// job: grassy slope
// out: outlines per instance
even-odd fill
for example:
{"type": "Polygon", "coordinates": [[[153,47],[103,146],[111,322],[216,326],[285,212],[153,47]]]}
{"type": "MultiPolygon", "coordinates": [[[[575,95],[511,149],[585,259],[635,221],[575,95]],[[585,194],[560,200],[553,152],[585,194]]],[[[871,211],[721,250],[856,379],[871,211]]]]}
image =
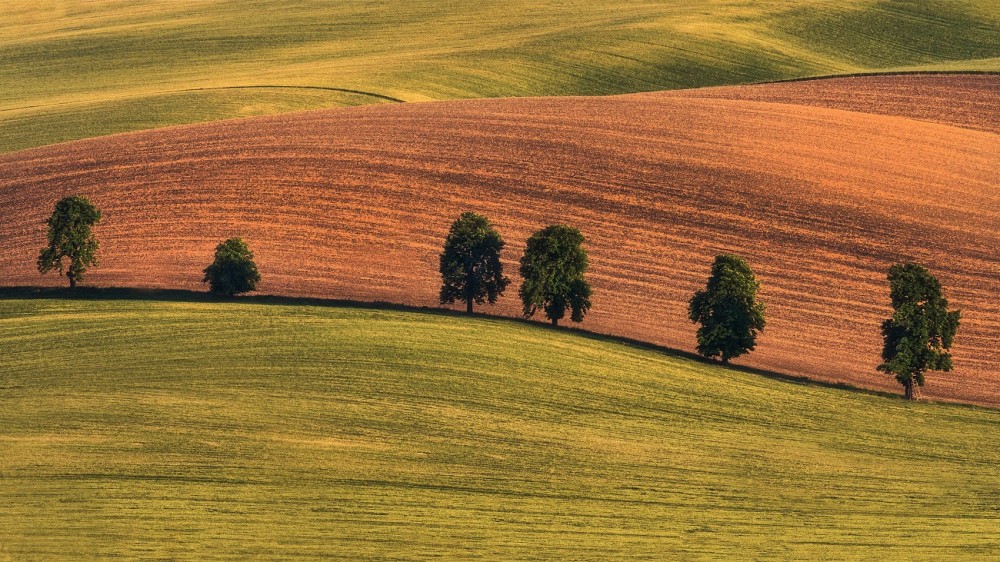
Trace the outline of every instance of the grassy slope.
{"type": "Polygon", "coordinates": [[[778,0],[748,3],[729,0],[685,0],[669,2],[586,0],[552,3],[535,0],[442,3],[437,0],[314,2],[278,0],[250,4],[244,1],[166,2],[106,1],[86,4],[12,0],[0,8],[0,152],[120,131],[297,109],[385,101],[375,97],[283,90],[177,92],[194,88],[276,85],[341,88],[369,92],[409,101],[473,97],[619,93],[887,69],[1000,70],[1000,11],[992,0],[881,2],[872,0],[806,1],[793,8],[778,0]]]}
{"type": "Polygon", "coordinates": [[[698,553],[708,558],[985,557],[1000,555],[998,411],[967,407],[924,404],[758,377],[597,339],[503,320],[365,309],[139,301],[0,300],[0,558],[185,557],[450,557],[606,559],[619,556],[668,558],[698,553]]]}

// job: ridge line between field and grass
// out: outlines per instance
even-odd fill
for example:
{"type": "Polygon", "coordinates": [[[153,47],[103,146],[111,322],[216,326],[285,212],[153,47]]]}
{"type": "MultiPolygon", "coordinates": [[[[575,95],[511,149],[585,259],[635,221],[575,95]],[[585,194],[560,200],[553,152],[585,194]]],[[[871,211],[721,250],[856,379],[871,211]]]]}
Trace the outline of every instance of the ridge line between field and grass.
{"type": "Polygon", "coordinates": [[[188,88],[172,91],[169,93],[224,90],[241,89],[306,89],[332,91],[355,94],[372,97],[398,103],[408,103],[404,100],[379,93],[344,88],[317,86],[275,85],[248,85],[246,86],[228,86],[188,88]]]}
{"type": "Polygon", "coordinates": [[[78,101],[69,101],[46,104],[37,104],[0,109],[0,113],[30,109],[91,104],[98,103],[107,103],[121,101],[138,100],[158,96],[168,96],[176,94],[195,92],[203,92],[223,90],[258,89],[271,89],[316,90],[355,94],[398,103],[409,103],[404,100],[386,95],[373,92],[344,88],[306,85],[265,85],[220,86],[214,87],[197,87],[158,91],[147,94],[127,96],[121,98],[78,101]]]}
{"type": "MultiPolygon", "coordinates": [[[[960,129],[966,131],[996,135],[1000,133],[958,124],[919,118],[905,115],[865,111],[791,102],[707,97],[698,95],[698,91],[725,88],[738,88],[782,83],[858,77],[925,75],[979,75],[1000,76],[1000,71],[914,71],[908,72],[863,73],[796,78],[776,81],[712,86],[702,86],[693,88],[650,90],[616,94],[536,96],[517,96],[478,98],[461,98],[417,101],[411,102],[378,94],[347,89],[312,86],[232,86],[175,90],[162,94],[248,88],[271,88],[312,89],[355,93],[392,101],[399,105],[446,103],[465,103],[500,100],[560,99],[562,100],[665,95],[675,99],[714,100],[777,105],[793,107],[807,107],[821,110],[838,111],[871,116],[879,116],[960,129]]],[[[293,115],[314,112],[336,111],[372,107],[371,103],[355,106],[320,107],[249,116],[241,116],[173,124],[146,129],[127,130],[95,136],[84,137],[6,151],[0,150],[0,157],[74,143],[91,141],[123,135],[136,135],[187,127],[206,126],[231,121],[261,119],[284,115],[293,115]]],[[[37,105],[18,108],[0,109],[0,113],[16,110],[49,106],[37,105]]],[[[82,104],[88,102],[61,102],[52,106],[82,104]]]]}
{"type": "MultiPolygon", "coordinates": [[[[0,301],[56,299],[65,300],[182,302],[216,304],[244,304],[385,310],[463,318],[473,318],[508,322],[575,335],[588,339],[640,349],[716,367],[795,384],[828,388],[894,399],[903,399],[900,394],[856,386],[848,383],[823,381],[805,376],[790,374],[763,368],[732,364],[725,365],[692,352],[627,337],[597,332],[573,326],[552,326],[546,322],[515,317],[476,312],[471,315],[459,310],[441,307],[409,305],[387,301],[368,301],[315,297],[299,297],[267,294],[249,295],[234,297],[217,297],[206,292],[182,289],[165,289],[130,287],[78,287],[72,291],[64,288],[33,286],[0,286],[0,301]]],[[[953,401],[937,401],[924,399],[925,403],[942,404],[995,411],[999,409],[987,405],[953,401]]]]}
{"type": "MultiPolygon", "coordinates": [[[[676,95],[672,92],[650,92],[645,95],[654,95],[662,94],[666,97],[673,99],[679,99],[697,101],[731,102],[737,104],[757,104],[763,106],[778,106],[794,108],[806,108],[812,110],[846,113],[855,115],[906,121],[922,124],[952,128],[968,132],[1000,136],[1000,131],[986,130],[955,122],[948,122],[895,113],[880,113],[864,109],[854,108],[834,107],[816,104],[816,105],[794,101],[781,101],[761,99],[747,99],[690,94],[686,95],[681,91],[676,95]]],[[[720,88],[732,88],[729,86],[721,86],[720,88]]],[[[644,95],[642,94],[627,94],[631,95],[644,95]]]]}
{"type": "MultiPolygon", "coordinates": [[[[984,70],[906,70],[902,71],[873,71],[839,74],[828,74],[751,82],[739,82],[681,88],[662,88],[607,94],[582,94],[477,97],[467,97],[426,100],[419,103],[464,101],[473,100],[551,98],[593,98],[651,94],[662,92],[681,92],[720,88],[737,88],[745,86],[751,86],[837,79],[891,76],[933,76],[966,75],[1000,76],[1000,71],[984,70]]],[[[386,95],[367,91],[344,88],[308,85],[269,85],[265,84],[186,88],[153,92],[148,94],[128,96],[113,100],[99,99],[84,101],[73,101],[12,107],[0,109],[0,113],[21,110],[126,100],[143,99],[149,97],[190,92],[249,89],[307,89],[356,94],[398,103],[417,103],[386,95]]]]}
{"type": "MultiPolygon", "coordinates": [[[[275,85],[226,86],[190,88],[158,92],[147,95],[119,98],[111,101],[141,100],[149,97],[222,90],[257,89],[304,89],[356,94],[392,102],[401,105],[416,103],[452,103],[515,99],[583,99],[654,95],[663,94],[677,98],[698,99],[720,99],[687,94],[709,89],[745,87],[808,81],[817,81],[844,78],[857,78],[887,76],[956,76],[965,75],[1000,76],[1000,71],[968,70],[961,71],[943,70],[894,71],[836,74],[793,78],[771,81],[728,84],[671,89],[658,89],[612,94],[586,95],[577,94],[548,96],[508,96],[477,98],[454,98],[416,101],[412,102],[378,93],[342,88],[317,86],[275,85]]],[[[333,106],[309,108],[250,116],[237,116],[171,124],[145,129],[131,129],[95,136],[88,136],[7,151],[0,150],[1,156],[67,144],[123,135],[139,134],[182,127],[205,125],[235,120],[254,119],[311,112],[344,110],[354,107],[367,107],[372,104],[360,104],[360,106],[333,106]]],[[[798,107],[809,107],[849,112],[864,115],[879,115],[957,128],[962,130],[992,134],[1000,134],[995,132],[953,123],[948,123],[895,114],[884,114],[847,109],[840,109],[800,103],[737,99],[732,101],[753,101],[798,107]]],[[[12,111],[107,102],[110,100],[92,100],[80,102],[61,102],[0,109],[0,114],[12,111]]]]}
{"type": "MultiPolygon", "coordinates": [[[[963,75],[1000,76],[1000,71],[976,70],[955,71],[949,70],[869,72],[847,74],[835,74],[795,78],[763,82],[755,82],[686,88],[649,90],[615,94],[585,95],[527,96],[516,96],[408,101],[377,93],[351,89],[320,86],[284,86],[280,85],[226,86],[195,88],[158,92],[150,95],[168,95],[219,90],[260,89],[307,89],[356,94],[392,102],[399,105],[409,105],[415,103],[458,103],[497,100],[561,99],[584,99],[641,96],[667,95],[676,99],[711,99],[824,109],[834,111],[844,111],[860,115],[881,116],[993,135],[1000,133],[960,124],[889,113],[880,113],[791,102],[704,97],[696,94],[704,90],[724,88],[738,88],[797,82],[829,80],[840,78],[859,78],[885,76],[958,76],[963,75]]],[[[88,136],[7,151],[0,150],[0,157],[61,145],[119,136],[141,134],[181,127],[205,126],[228,121],[255,119],[320,111],[334,111],[373,106],[365,103],[355,106],[325,106],[249,116],[237,116],[171,124],[145,129],[126,130],[95,136],[88,136]]],[[[4,109],[0,109],[0,114],[11,111],[72,105],[84,105],[92,102],[60,102],[52,104],[43,104],[4,109]]],[[[149,96],[135,96],[114,100],[92,100],[93,103],[136,100],[143,99],[149,96]]]]}
{"type": "Polygon", "coordinates": [[[886,71],[869,71],[840,74],[827,74],[811,76],[787,78],[757,82],[727,85],[709,86],[700,86],[683,90],[695,90],[708,88],[731,87],[788,83],[793,82],[816,81],[841,78],[853,78],[895,76],[926,76],[973,75],[1000,76],[1000,71],[991,70],[888,70],[886,71]]]}

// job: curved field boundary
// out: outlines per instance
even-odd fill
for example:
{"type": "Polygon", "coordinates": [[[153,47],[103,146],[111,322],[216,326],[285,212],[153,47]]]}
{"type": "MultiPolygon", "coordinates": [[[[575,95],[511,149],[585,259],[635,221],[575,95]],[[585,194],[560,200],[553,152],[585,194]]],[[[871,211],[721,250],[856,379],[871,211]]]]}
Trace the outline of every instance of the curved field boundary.
{"type": "Polygon", "coordinates": [[[978,76],[1000,76],[1000,71],[988,70],[912,70],[878,71],[845,73],[825,74],[812,76],[796,77],[743,85],[746,86],[800,82],[834,79],[880,77],[935,76],[961,76],[965,75],[978,76]]]}
{"type": "Polygon", "coordinates": [[[189,92],[223,90],[256,89],[291,89],[300,90],[305,89],[330,91],[355,94],[397,103],[405,103],[405,100],[385,95],[372,92],[343,88],[318,86],[286,85],[243,85],[239,86],[230,86],[195,88],[190,88],[179,90],[181,92],[189,92]]]}
{"type": "Polygon", "coordinates": [[[345,88],[261,86],[247,87],[191,88],[155,95],[134,96],[111,100],[76,99],[59,102],[55,105],[19,109],[0,112],[0,152],[10,152],[40,145],[48,145],[127,131],[147,130],[192,123],[284,113],[315,109],[398,102],[394,97],[368,92],[355,91],[345,88]]]}
{"type": "MultiPolygon", "coordinates": [[[[380,3],[273,0],[255,3],[250,10],[242,2],[87,2],[85,7],[32,0],[7,0],[0,4],[0,107],[50,106],[32,115],[28,111],[0,114],[0,150],[4,152],[108,134],[253,115],[286,113],[304,108],[301,92],[287,99],[251,100],[243,108],[229,99],[210,104],[195,96],[163,105],[164,91],[243,84],[306,84],[373,92],[410,101],[558,95],[604,95],[765,82],[789,78],[891,70],[1000,70],[1000,27],[995,0],[927,1],[850,0],[794,2],[769,0],[741,3],[730,0],[675,0],[670,2],[587,0],[561,3],[521,0],[445,4],[437,0],[389,0],[380,3]],[[87,100],[87,107],[54,105],[87,100]]],[[[332,107],[331,99],[311,99],[311,109],[332,107]]]]}
{"type": "MultiPolygon", "coordinates": [[[[302,90],[316,90],[355,94],[398,103],[406,103],[401,99],[376,93],[344,88],[303,85],[240,85],[234,86],[187,88],[170,91],[157,92],[157,96],[167,96],[184,93],[195,92],[209,92],[227,90],[281,89],[302,90]]],[[[6,108],[0,108],[0,113],[18,111],[22,110],[86,104],[88,102],[60,102],[51,104],[39,104],[26,106],[6,108]]]]}
{"type": "MultiPolygon", "coordinates": [[[[1000,329],[1000,280],[994,248],[1000,247],[1000,143],[996,134],[890,116],[755,101],[641,95],[606,98],[545,98],[388,105],[234,121],[110,137],[0,156],[0,234],[6,250],[0,257],[0,285],[61,284],[56,277],[40,278],[33,266],[52,204],[68,192],[90,196],[106,213],[98,232],[102,242],[102,265],[88,279],[93,284],[197,289],[215,243],[231,235],[246,236],[257,253],[267,293],[434,305],[437,293],[437,254],[451,221],[464,209],[488,214],[509,241],[505,258],[516,289],[516,263],[528,234],[545,223],[564,222],[578,226],[588,237],[595,305],[585,328],[690,350],[695,328],[686,321],[686,300],[705,281],[713,255],[726,250],[744,254],[759,274],[770,313],[768,328],[746,365],[892,391],[895,384],[873,370],[880,352],[879,324],[889,311],[885,271],[893,261],[918,260],[940,277],[953,304],[963,310],[963,323],[955,349],[956,372],[931,375],[928,397],[996,405],[1000,399],[1000,353],[994,344],[1000,329]]],[[[517,316],[516,290],[512,289],[494,312],[517,316]]]]}
{"type": "Polygon", "coordinates": [[[706,88],[669,92],[676,96],[770,102],[812,106],[883,115],[893,115],[996,133],[1000,133],[1000,76],[992,73],[962,73],[923,74],[909,73],[905,74],[875,74],[792,81],[743,86],[706,88]]]}

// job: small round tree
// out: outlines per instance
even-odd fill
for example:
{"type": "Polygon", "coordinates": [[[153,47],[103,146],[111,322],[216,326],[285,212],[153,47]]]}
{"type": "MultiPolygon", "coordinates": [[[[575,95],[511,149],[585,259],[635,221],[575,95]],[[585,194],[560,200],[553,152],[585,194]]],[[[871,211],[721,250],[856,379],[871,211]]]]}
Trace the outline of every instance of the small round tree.
{"type": "Polygon", "coordinates": [[[62,199],[56,204],[53,212],[48,221],[48,246],[42,249],[37,260],[38,271],[44,275],[54,268],[61,274],[65,273],[71,289],[75,288],[78,281],[82,281],[88,267],[97,265],[96,253],[99,245],[91,231],[92,226],[100,221],[101,213],[88,199],[78,196],[70,196],[62,199]],[[69,262],[65,265],[64,258],[69,262]]]}
{"type": "Polygon", "coordinates": [[[755,349],[756,335],[765,327],[764,304],[757,301],[756,294],[759,288],[759,284],[747,262],[738,256],[730,254],[716,256],[706,289],[695,293],[689,304],[689,317],[692,322],[702,324],[697,333],[697,352],[708,358],[720,357],[724,364],[730,360],[755,349]]]}
{"type": "Polygon", "coordinates": [[[212,294],[229,296],[254,291],[260,280],[259,272],[253,260],[253,254],[241,238],[231,238],[216,246],[214,262],[205,268],[203,282],[208,283],[212,294]]]}
{"type": "Polygon", "coordinates": [[[459,300],[466,302],[466,312],[472,314],[474,304],[495,304],[509,283],[509,279],[503,276],[503,267],[499,257],[505,243],[499,233],[495,230],[486,217],[470,212],[465,212],[452,224],[441,254],[439,271],[442,277],[442,285],[440,291],[440,304],[451,304],[459,300]]]}
{"type": "Polygon", "coordinates": [[[588,265],[587,253],[583,247],[584,238],[578,229],[563,225],[551,225],[533,234],[527,241],[525,251],[520,261],[520,273],[523,279],[519,293],[522,301],[524,317],[532,317],[540,307],[554,326],[564,317],[567,309],[571,310],[571,321],[581,322],[591,306],[591,287],[583,277],[588,265]]]}
{"type": "Polygon", "coordinates": [[[916,386],[925,386],[924,373],[929,370],[950,371],[953,366],[950,350],[960,322],[960,310],[948,311],[948,301],[943,297],[940,282],[923,267],[916,264],[895,264],[888,271],[891,303],[895,313],[881,325],[884,344],[882,355],[883,363],[877,366],[877,370],[894,376],[903,387],[905,397],[911,400],[916,398],[916,386]]]}

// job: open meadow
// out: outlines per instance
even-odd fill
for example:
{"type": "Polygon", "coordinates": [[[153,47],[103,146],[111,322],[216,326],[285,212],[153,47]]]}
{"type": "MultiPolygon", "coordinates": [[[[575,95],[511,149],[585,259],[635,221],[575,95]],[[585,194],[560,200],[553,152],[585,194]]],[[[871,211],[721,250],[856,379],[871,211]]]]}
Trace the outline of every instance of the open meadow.
{"type": "Polygon", "coordinates": [[[1000,555],[998,413],[986,408],[906,402],[901,399],[762,377],[592,336],[501,319],[360,308],[242,303],[0,298],[0,489],[0,559],[193,558],[487,558],[491,559],[728,558],[936,558],[989,559],[1000,555]]]}

